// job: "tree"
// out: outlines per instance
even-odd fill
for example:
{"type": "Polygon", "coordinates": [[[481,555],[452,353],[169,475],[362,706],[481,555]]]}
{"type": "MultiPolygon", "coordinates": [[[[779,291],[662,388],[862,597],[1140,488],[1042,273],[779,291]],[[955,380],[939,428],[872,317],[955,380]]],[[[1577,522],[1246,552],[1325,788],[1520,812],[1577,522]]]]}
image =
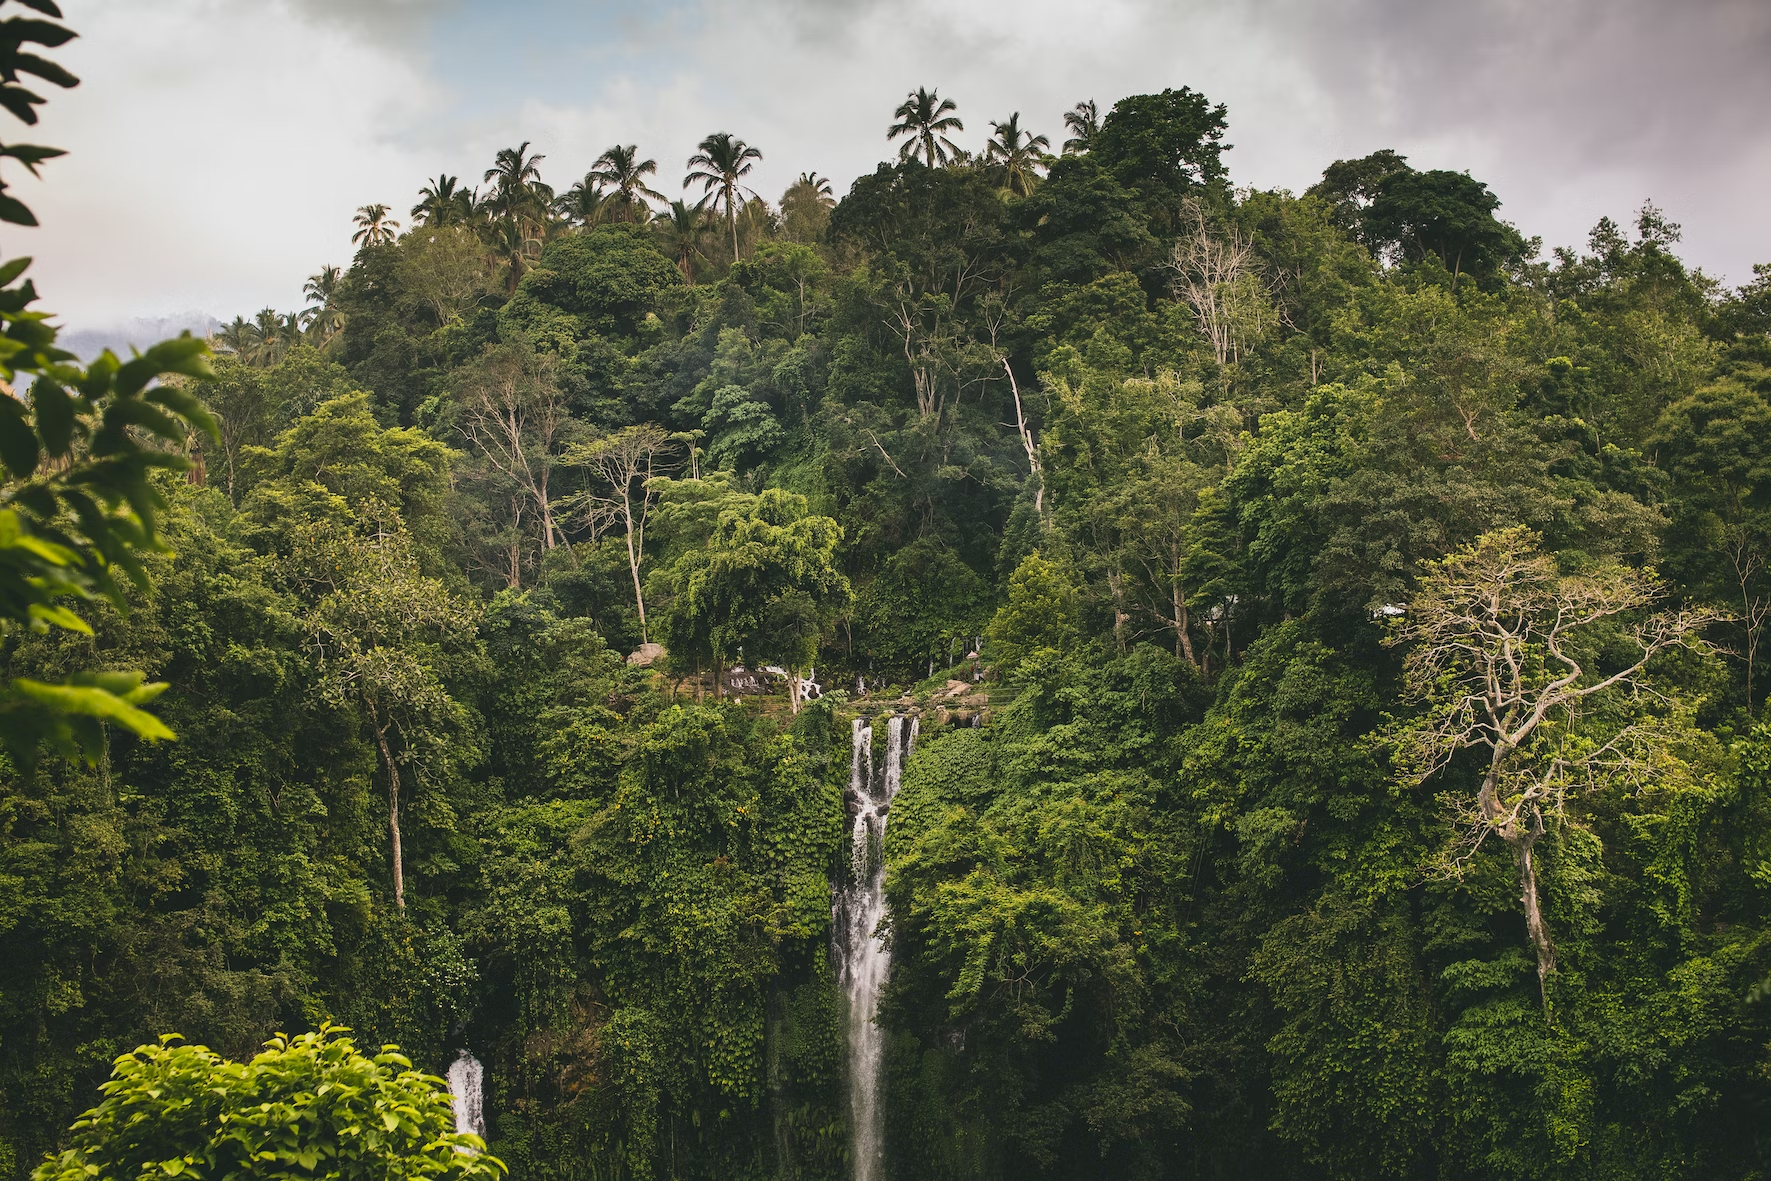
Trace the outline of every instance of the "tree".
{"type": "Polygon", "coordinates": [[[403,764],[421,774],[425,764],[443,762],[463,722],[462,710],[446,690],[438,666],[441,646],[453,637],[471,633],[478,613],[437,581],[421,575],[408,531],[390,505],[365,504],[361,531],[325,521],[302,533],[291,562],[292,575],[318,598],[306,618],[313,651],[320,673],[320,695],[334,704],[356,703],[362,710],[386,775],[392,887],[396,909],[405,908],[405,875],[400,816],[403,764]]]}
{"type": "Polygon", "coordinates": [[[1086,154],[1101,126],[1097,103],[1091,99],[1080,102],[1070,111],[1064,114],[1065,127],[1072,133],[1064,142],[1061,148],[1064,154],[1086,154]]]}
{"type": "Polygon", "coordinates": [[[561,195],[556,204],[556,211],[569,221],[581,227],[587,228],[609,219],[613,210],[610,195],[603,189],[601,181],[592,173],[587,173],[584,177],[574,183],[561,195]]]}
{"type": "Polygon", "coordinates": [[[894,116],[898,121],[888,128],[888,142],[899,137],[908,137],[899,149],[899,159],[903,161],[913,159],[920,153],[924,164],[932,168],[945,165],[962,151],[948,136],[949,132],[964,131],[964,125],[956,113],[957,105],[951,99],[940,99],[937,91],[919,87],[895,110],[894,116]]]}
{"type": "Polygon", "coordinates": [[[515,147],[498,150],[494,163],[483,175],[483,180],[493,186],[484,199],[489,209],[499,216],[514,220],[536,220],[542,216],[553,195],[551,189],[541,181],[539,162],[546,158],[540,154],[528,154],[529,140],[515,147]]]}
{"type": "MultiPolygon", "coordinates": [[[[563,538],[555,520],[555,504],[549,488],[553,469],[560,461],[556,452],[571,424],[557,372],[557,357],[537,351],[527,340],[515,339],[489,351],[464,373],[458,391],[463,405],[460,431],[494,470],[533,505],[539,519],[543,548],[551,551],[563,538]]],[[[518,578],[519,566],[513,562],[510,577],[518,578]]]]}
{"type": "Polygon", "coordinates": [[[1364,238],[1364,213],[1379,194],[1382,183],[1391,176],[1409,170],[1405,157],[1390,149],[1383,149],[1362,158],[1351,160],[1337,160],[1325,169],[1321,180],[1306,191],[1306,195],[1318,198],[1328,203],[1335,223],[1355,237],[1364,238]]]}
{"type": "Polygon", "coordinates": [[[1390,251],[1413,263],[1434,255],[1453,276],[1453,287],[1466,272],[1480,281],[1491,281],[1503,266],[1520,258],[1526,246],[1516,230],[1493,216],[1501,202],[1483,184],[1464,173],[1445,171],[1416,172],[1406,168],[1390,173],[1377,185],[1377,193],[1363,213],[1362,225],[1366,241],[1375,251],[1390,251]]]}
{"type": "Polygon", "coordinates": [[[993,138],[986,144],[985,159],[998,169],[1004,188],[1025,197],[1039,180],[1037,170],[1042,155],[1049,147],[1049,140],[1044,136],[1025,131],[1019,126],[1019,112],[1014,112],[1006,121],[992,123],[993,138]]]}
{"type": "Polygon", "coordinates": [[[829,223],[830,211],[836,203],[829,180],[814,173],[803,173],[784,193],[781,200],[781,214],[783,235],[792,241],[809,244],[820,241],[829,223]]]}
{"type": "Polygon", "coordinates": [[[1225,173],[1220,154],[1228,148],[1221,141],[1227,127],[1227,111],[1223,104],[1212,106],[1206,97],[1186,87],[1153,95],[1134,95],[1117,101],[1090,140],[1089,156],[1112,173],[1119,182],[1160,206],[1174,207],[1201,188],[1222,184],[1225,173]]]}
{"type": "Polygon", "coordinates": [[[336,265],[327,265],[319,272],[309,278],[304,286],[304,295],[311,303],[301,314],[304,330],[315,338],[317,346],[323,348],[342,330],[345,317],[338,304],[341,293],[341,271],[336,265]]]}
{"type": "Polygon", "coordinates": [[[849,596],[849,581],[836,566],[836,551],[844,532],[832,518],[808,514],[806,498],[778,489],[769,489],[756,496],[733,497],[721,505],[707,547],[684,554],[670,572],[676,596],[671,608],[671,632],[684,637],[686,647],[709,651],[719,666],[742,655],[755,665],[774,660],[788,667],[792,702],[797,711],[802,672],[814,657],[827,613],[849,596]]]}
{"type": "Polygon", "coordinates": [[[661,244],[666,254],[674,260],[685,281],[692,285],[694,281],[694,262],[700,255],[701,245],[711,231],[704,200],[693,205],[681,200],[674,200],[669,203],[666,213],[654,222],[661,244]]]}
{"type": "Polygon", "coordinates": [[[683,182],[685,189],[699,180],[706,196],[713,198],[713,209],[723,208],[731,236],[734,263],[739,259],[736,219],[737,209],[743,202],[743,193],[751,191],[737,183],[753,170],[755,161],[762,159],[762,152],[725,132],[717,132],[701,141],[697,154],[690,157],[688,164],[690,170],[683,182]]]}
{"type": "Polygon", "coordinates": [[[1219,231],[1208,224],[1203,205],[1193,199],[1184,203],[1185,232],[1174,243],[1169,263],[1175,291],[1192,311],[1201,333],[1210,342],[1219,367],[1240,362],[1248,347],[1274,326],[1276,319],[1254,246],[1235,225],[1219,231]]]}
{"type": "Polygon", "coordinates": [[[1667,702],[1648,674],[1655,657],[1677,649],[1708,650],[1699,633],[1719,616],[1701,607],[1649,612],[1663,592],[1653,575],[1607,560],[1580,574],[1563,574],[1529,530],[1517,527],[1485,535],[1442,560],[1428,563],[1422,581],[1387,642],[1409,647],[1404,659],[1405,695],[1427,711],[1392,731],[1398,776],[1414,786],[1438,774],[1464,749],[1486,750],[1479,789],[1462,803],[1463,841],[1451,865],[1462,865],[1491,835],[1503,841],[1515,855],[1528,936],[1541,986],[1556,969],[1555,951],[1542,911],[1534,849],[1549,824],[1565,820],[1571,797],[1607,783],[1634,782],[1650,775],[1667,754],[1658,713],[1644,707],[1667,702]],[[1629,720],[1605,733],[1582,721],[1607,698],[1620,700],[1629,720]]]}
{"type": "Polygon", "coordinates": [[[461,187],[458,176],[440,174],[420,190],[420,201],[409,210],[415,224],[438,228],[467,223],[473,217],[476,194],[471,190],[461,187]]]}
{"type": "Polygon", "coordinates": [[[658,492],[653,478],[660,475],[659,464],[674,450],[671,437],[659,427],[649,424],[625,428],[595,441],[574,447],[562,462],[591,470],[601,484],[582,493],[583,512],[595,535],[612,524],[618,524],[624,536],[642,642],[648,642],[646,607],[642,587],[641,569],[645,555],[645,533],[658,492]]]}
{"type": "Polygon", "coordinates": [[[649,220],[650,212],[643,199],[666,200],[663,194],[647,186],[644,178],[657,172],[656,160],[639,160],[637,145],[614,145],[599,156],[586,176],[608,186],[611,190],[610,197],[618,206],[622,220],[639,221],[649,220]]]}
{"type": "Polygon", "coordinates": [[[359,208],[353,220],[358,229],[351,237],[352,243],[367,248],[390,244],[395,238],[400,224],[391,218],[389,207],[380,203],[373,203],[359,208]]]}
{"type": "Polygon", "coordinates": [[[324,1177],[358,1181],[395,1177],[463,1181],[504,1176],[504,1164],[486,1153],[479,1136],[455,1132],[451,1102],[441,1079],[418,1073],[394,1045],[371,1058],[359,1053],[344,1027],[325,1024],[319,1031],[293,1036],[276,1034],[250,1062],[234,1063],[173,1033],[116,1059],[99,1105],[85,1113],[69,1132],[72,1145],[34,1170],[33,1181],[81,1181],[86,1178],[156,1176],[297,1178],[324,1177]]]}
{"type": "Polygon", "coordinates": [[[1008,581],[1007,602],[995,613],[985,631],[983,656],[1006,672],[1012,672],[1042,652],[1060,653],[1072,650],[1078,638],[1078,606],[1076,590],[1062,568],[1035,550],[1020,562],[1008,581]]]}

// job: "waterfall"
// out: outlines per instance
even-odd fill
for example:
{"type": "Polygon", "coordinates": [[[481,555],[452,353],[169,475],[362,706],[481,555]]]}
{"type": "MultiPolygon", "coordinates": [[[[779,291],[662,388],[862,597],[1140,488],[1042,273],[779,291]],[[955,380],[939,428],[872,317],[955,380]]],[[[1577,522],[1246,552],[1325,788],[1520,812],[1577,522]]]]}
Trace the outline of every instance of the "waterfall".
{"type": "Polygon", "coordinates": [[[468,1050],[462,1049],[448,1070],[447,1079],[458,1133],[470,1133],[483,1138],[485,1133],[482,1104],[483,1066],[468,1050]]]}
{"type": "Polygon", "coordinates": [[[872,730],[867,718],[853,721],[850,788],[847,803],[853,814],[850,875],[835,899],[833,932],[841,985],[847,997],[849,1084],[855,1181],[878,1181],[883,1168],[884,1112],[879,1098],[884,1046],[876,1018],[879,994],[889,968],[890,952],[876,932],[884,913],[884,870],[883,839],[891,803],[900,785],[902,769],[914,747],[919,720],[894,716],[887,721],[884,767],[876,773],[872,751],[872,730]]]}

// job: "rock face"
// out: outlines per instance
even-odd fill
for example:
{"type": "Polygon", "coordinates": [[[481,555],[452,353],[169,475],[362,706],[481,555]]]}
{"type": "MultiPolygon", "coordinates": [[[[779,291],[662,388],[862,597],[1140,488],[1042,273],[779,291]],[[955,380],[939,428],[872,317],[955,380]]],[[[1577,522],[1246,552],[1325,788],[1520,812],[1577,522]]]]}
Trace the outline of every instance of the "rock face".
{"type": "Polygon", "coordinates": [[[648,642],[643,644],[633,652],[627,656],[626,661],[628,665],[643,666],[649,666],[667,654],[665,649],[661,644],[648,642]]]}

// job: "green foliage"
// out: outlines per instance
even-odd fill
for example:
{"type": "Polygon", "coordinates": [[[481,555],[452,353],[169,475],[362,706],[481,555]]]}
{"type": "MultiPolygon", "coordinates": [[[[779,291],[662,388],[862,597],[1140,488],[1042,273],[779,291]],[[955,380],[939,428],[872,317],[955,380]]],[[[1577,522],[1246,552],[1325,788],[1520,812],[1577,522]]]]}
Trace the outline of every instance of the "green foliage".
{"type": "Polygon", "coordinates": [[[103,1085],[104,1100],[77,1121],[71,1134],[75,1145],[33,1172],[35,1181],[101,1177],[287,1178],[498,1177],[506,1172],[500,1160],[485,1154],[479,1137],[453,1132],[453,1111],[439,1079],[421,1074],[391,1045],[371,1059],[358,1052],[343,1028],[322,1027],[321,1031],[289,1037],[277,1034],[249,1063],[231,1063],[201,1045],[181,1044],[174,1034],[117,1059],[111,1079],[103,1085]]]}
{"type": "MultiPolygon", "coordinates": [[[[241,1058],[273,1031],[346,1021],[436,1071],[465,1046],[485,1063],[489,1142],[522,1178],[839,1178],[850,1174],[843,1008],[830,956],[831,882],[847,872],[850,725],[911,687],[924,712],[885,839],[892,970],[885,996],[887,1165],[896,1178],[1739,1179],[1771,1171],[1767,759],[1761,642],[1771,610],[1765,278],[1726,292],[1676,257],[1679,229],[1652,207],[1542,261],[1467,173],[1415,171],[1393,150],[1333,163],[1305,196],[1230,186],[1223,107],[1185,88],[1076,108],[1066,156],[1016,176],[941,143],[942,99],[926,90],[906,104],[914,150],[834,193],[808,173],[774,209],[742,188],[756,149],[722,132],[691,163],[711,200],[644,224],[643,151],[625,145],[557,204],[531,144],[500,151],[479,205],[436,177],[403,236],[381,214],[351,266],[310,280],[311,309],[230,324],[212,376],[190,342],[75,373],[17,280],[0,360],[38,381],[13,407],[0,538],[8,722],[29,716],[0,784],[0,1174],[75,1147],[63,1134],[121,1051],[176,1028],[241,1058]],[[1505,800],[1541,771],[1560,793],[1531,849],[1550,964],[1525,929],[1517,829],[1473,841],[1488,747],[1466,744],[1403,771],[1395,739],[1457,714],[1443,669],[1384,643],[1443,605],[1446,570],[1530,535],[1534,586],[1650,590],[1704,629],[1502,754],[1505,800]],[[869,695],[722,700],[706,676],[741,658],[869,695]],[[93,761],[29,760],[44,741],[93,761]]],[[[1654,611],[1642,602],[1573,629],[1583,686],[1633,667],[1654,611]]],[[[1529,638],[1511,655],[1534,686],[1550,647],[1529,638]]]]}

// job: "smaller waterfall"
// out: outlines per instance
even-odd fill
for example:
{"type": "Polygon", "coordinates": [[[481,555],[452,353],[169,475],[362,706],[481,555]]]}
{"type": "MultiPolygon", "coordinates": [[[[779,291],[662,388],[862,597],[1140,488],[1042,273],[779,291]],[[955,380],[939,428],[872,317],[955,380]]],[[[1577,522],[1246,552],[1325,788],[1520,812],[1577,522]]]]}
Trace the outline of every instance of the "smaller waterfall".
{"type": "Polygon", "coordinates": [[[850,879],[835,897],[833,935],[840,964],[839,980],[848,1000],[849,1083],[855,1181],[877,1181],[883,1170],[884,1113],[880,1092],[884,1050],[882,1032],[876,1022],[878,999],[889,969],[890,951],[876,931],[885,914],[883,840],[892,801],[900,785],[903,766],[914,748],[919,719],[892,716],[887,722],[884,765],[877,774],[873,762],[871,725],[862,717],[853,721],[851,775],[848,805],[853,810],[850,879]]]}
{"type": "Polygon", "coordinates": [[[479,1060],[464,1048],[448,1069],[447,1078],[458,1133],[470,1133],[483,1138],[485,1134],[482,1100],[483,1067],[479,1060]]]}

